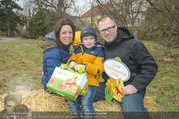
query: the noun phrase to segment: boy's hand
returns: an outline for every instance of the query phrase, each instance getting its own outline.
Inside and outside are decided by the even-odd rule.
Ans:
[[[77,63],[73,61],[69,64],[69,68],[72,68],[70,69],[74,68],[76,68],[74,67],[78,64]]]
[[[81,66],[85,68],[85,65],[76,65],[75,67],[75,71],[78,71],[79,67],[81,67]]]

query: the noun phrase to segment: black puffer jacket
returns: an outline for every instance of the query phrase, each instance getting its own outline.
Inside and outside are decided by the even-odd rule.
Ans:
[[[105,41],[104,44],[105,55],[105,59],[119,57],[124,64],[128,67],[131,73],[130,79],[126,82],[125,81],[124,85],[132,84],[135,87],[140,91],[145,90],[146,88],[153,79],[157,73],[158,67],[154,59],[142,42],[135,40],[133,34],[128,31],[128,29],[121,27],[119,27],[118,30],[118,35],[116,38],[116,39],[109,43]],[[109,78],[103,71],[103,77],[106,81]]]

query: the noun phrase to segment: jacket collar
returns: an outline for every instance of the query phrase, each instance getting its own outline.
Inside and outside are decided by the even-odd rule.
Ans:
[[[52,48],[57,47],[57,45],[55,41],[50,40],[46,40],[44,41],[40,44],[40,48],[44,51],[43,52],[45,52],[45,50]]]
[[[69,45],[64,45],[62,42],[62,45],[64,49],[64,50],[68,50],[69,48],[72,44],[71,42]]]
[[[45,51],[46,50],[52,48],[57,47],[61,49],[56,43],[55,41],[49,40],[47,39],[41,43],[40,46],[40,47],[43,51],[44,53]],[[72,43],[68,45],[66,45],[62,44],[62,45],[64,49],[65,50],[69,50],[69,48]]]

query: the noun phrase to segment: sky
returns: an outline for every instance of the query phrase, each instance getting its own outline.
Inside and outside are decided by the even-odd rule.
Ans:
[[[75,0],[75,1],[78,6],[82,6],[86,3],[90,2],[92,0]],[[22,6],[23,6],[23,0],[20,0],[15,2],[17,3]]]

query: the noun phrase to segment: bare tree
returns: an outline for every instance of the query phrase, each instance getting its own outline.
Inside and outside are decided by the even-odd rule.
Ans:
[[[75,19],[73,19],[74,22],[77,28],[77,30],[81,30],[84,25],[85,27],[86,23],[85,21],[81,19],[81,15],[86,11],[89,9],[90,9],[91,3],[90,4],[88,0],[84,0],[84,4],[82,5],[78,5],[77,1],[75,2],[73,2],[72,6],[70,8],[71,11],[70,12],[74,17],[75,15]],[[79,1],[80,3],[80,0]]]
[[[102,0],[104,1],[98,0],[94,0],[97,4],[99,7],[100,11],[102,15],[105,14],[113,16],[116,20],[118,25],[119,24],[121,26],[130,27],[130,26],[134,29],[137,24],[136,24],[138,19],[143,11],[146,7],[146,2],[141,0],[142,1],[136,0]]]
[[[32,1],[30,0],[21,0],[22,4],[22,6],[23,10],[18,12],[22,14],[23,14],[23,15],[31,17],[35,12],[34,7],[35,9],[35,7]]]
[[[48,31],[53,30],[53,27],[55,25],[51,25],[54,24],[60,19],[65,17],[68,18],[72,19],[68,12],[68,8],[69,10],[70,8],[74,2],[74,0],[30,0],[31,2],[32,3],[33,3],[35,7],[34,9],[36,10],[40,10],[42,9],[46,11],[48,15],[45,20],[46,24],[47,25],[51,23],[51,24],[48,29],[50,30]]]
[[[59,19],[63,17],[67,17],[69,16],[67,10],[68,12],[68,10],[72,5],[74,2],[74,0],[24,0],[23,3],[24,10],[24,14],[28,15],[26,16],[31,16],[35,14],[38,10],[43,9],[45,9],[51,11],[51,13],[53,13],[53,20],[54,19]],[[49,16],[50,17],[52,17],[51,14],[49,14]]]
[[[179,47],[179,40],[178,42],[179,36],[179,12],[179,5],[178,0],[159,0],[157,1],[147,0],[151,7],[149,7],[146,13],[146,23],[149,32],[147,34],[152,37],[150,38],[157,39],[160,44],[163,45],[165,54],[171,53],[170,52],[170,48],[174,48]]]

